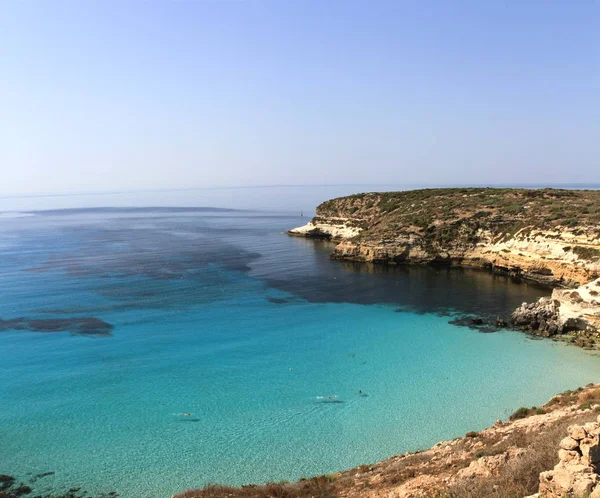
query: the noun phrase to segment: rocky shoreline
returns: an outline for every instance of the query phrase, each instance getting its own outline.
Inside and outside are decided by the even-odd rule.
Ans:
[[[532,334],[544,337],[560,338],[587,349],[600,349],[600,278],[581,286],[574,290],[554,289],[550,297],[541,299],[534,303],[524,303],[512,313],[511,320],[513,324]]]

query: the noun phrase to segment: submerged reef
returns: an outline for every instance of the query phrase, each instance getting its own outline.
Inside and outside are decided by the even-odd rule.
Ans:
[[[0,474],[0,498],[20,498],[26,496],[30,498],[116,498],[120,495],[115,491],[108,492],[93,496],[81,487],[73,487],[63,491],[57,490],[49,491],[47,487],[42,494],[23,482],[19,481],[13,476],[5,474]],[[28,480],[29,484],[34,484],[40,479],[54,474],[54,472],[46,472],[36,475]]]
[[[93,317],[60,318],[32,319],[19,317],[19,318],[5,320],[0,318],[0,331],[15,330],[50,333],[61,332],[68,332],[74,335],[97,336],[111,336],[114,326],[100,319]]]

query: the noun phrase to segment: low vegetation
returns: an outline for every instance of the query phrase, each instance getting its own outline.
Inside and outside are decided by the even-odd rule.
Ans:
[[[306,479],[293,483],[270,483],[263,485],[249,485],[236,488],[227,486],[209,485],[200,490],[193,490],[187,491],[177,496],[177,498],[224,498],[228,497],[245,498],[306,498],[310,497],[319,498],[333,498],[337,496],[334,491],[333,479],[326,476],[319,476],[310,479]]]
[[[441,244],[463,239],[466,243],[472,242],[479,228],[491,229],[498,235],[513,234],[520,230],[543,229],[566,227],[573,229],[600,224],[600,191],[549,189],[530,190],[526,189],[455,188],[451,189],[426,189],[401,192],[367,193],[329,200],[317,207],[318,216],[345,217],[364,220],[364,229],[361,238],[377,236],[384,239],[405,230],[427,233]],[[600,257],[600,251],[576,245],[572,251],[582,257]]]
[[[594,415],[584,414],[555,423],[545,431],[528,434],[521,434],[518,446],[526,451],[515,458],[510,460],[502,467],[497,475],[485,478],[463,480],[437,492],[436,498],[479,498],[483,497],[498,498],[519,498],[536,493],[538,489],[540,473],[553,468],[558,460],[557,453],[559,442],[565,436],[568,426],[574,424],[582,424],[596,419]]]

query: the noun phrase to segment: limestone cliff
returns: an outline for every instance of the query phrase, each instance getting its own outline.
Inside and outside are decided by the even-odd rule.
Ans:
[[[600,276],[600,191],[465,188],[461,189],[430,189],[401,192],[359,194],[327,201],[318,206],[317,215],[309,224],[289,231],[291,235],[330,239],[338,242],[331,258],[394,264],[413,263],[475,266],[553,286],[572,287],[586,283]]]

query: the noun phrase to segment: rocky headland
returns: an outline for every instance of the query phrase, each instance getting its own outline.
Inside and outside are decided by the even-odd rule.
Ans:
[[[503,189],[483,188],[453,188],[416,190],[400,192],[358,194],[326,201],[317,207],[317,216],[305,226],[290,230],[288,234],[338,241],[331,258],[391,264],[442,264],[480,267],[553,286],[571,287],[584,284],[600,276],[600,191]]]
[[[540,189],[453,188],[358,194],[326,201],[317,207],[317,216],[304,226],[290,230],[290,235],[329,240],[338,242],[330,258],[392,265],[415,264],[478,267],[515,278],[535,282],[554,289],[552,296],[530,304],[525,303],[511,315],[513,325],[534,334],[554,338],[565,338],[581,346],[593,348],[600,345],[600,191]]]

